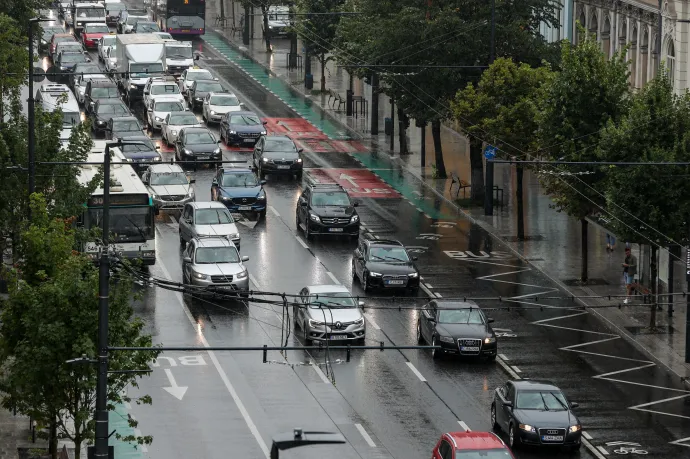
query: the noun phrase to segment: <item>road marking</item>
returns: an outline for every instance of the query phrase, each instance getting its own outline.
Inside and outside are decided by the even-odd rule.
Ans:
[[[318,365],[312,362],[311,364],[314,369],[318,375],[324,383],[328,384],[332,383],[330,381]]]
[[[260,287],[255,277],[250,273],[249,275],[249,279],[252,284],[258,289],[260,289]]]
[[[143,437],[143,435],[140,429],[139,428],[135,428],[133,429],[135,437]],[[137,445],[141,450],[142,452],[147,453],[148,449],[146,444],[137,444]],[[136,418],[134,416],[130,415],[131,419],[136,422]]]
[[[517,380],[521,379],[519,375],[508,365],[500,358],[495,359],[509,375],[513,378]]]
[[[503,354],[498,354],[498,358],[499,356],[502,360],[506,361],[511,360],[508,357]]]
[[[609,453],[606,449],[601,446],[597,446],[596,448],[600,453],[605,455],[609,455]]]
[[[173,215],[169,215],[169,217],[172,222],[172,223],[176,224],[178,223],[176,219]]]
[[[340,283],[333,273],[332,273],[329,271],[327,271],[327,275],[329,276],[331,280],[337,284],[341,284]]]
[[[276,209],[272,206],[269,205],[268,207],[269,209],[275,216],[280,217],[280,215]]]
[[[582,431],[582,435],[585,439],[590,440],[592,440],[592,436],[585,431]]]
[[[206,351],[220,377],[242,416],[245,422],[261,449],[266,459],[270,459],[270,451],[244,404],[241,400],[238,394],[218,360],[213,351]],[[176,291],[174,294],[182,307],[184,312],[194,329],[196,330],[196,322],[190,311],[184,302],[182,293]],[[201,331],[197,333],[204,347],[208,348],[210,345]],[[163,264],[158,264],[165,277],[172,280],[172,277]]]
[[[428,289],[425,283],[420,283],[420,286],[423,292],[428,296],[432,298],[436,297],[435,296],[435,294]]]
[[[379,325],[372,319],[369,317],[365,315],[365,317],[367,320],[371,325],[374,329],[379,330],[381,329]]]
[[[442,295],[439,293],[435,293],[435,296],[438,298],[442,298]]]
[[[512,369],[517,373],[521,373],[521,370],[516,366],[512,366]]]
[[[407,365],[411,370],[419,379],[420,381],[425,382],[427,381],[423,376],[416,368],[411,362],[406,362]]]
[[[433,286],[430,284],[426,283],[425,286],[429,289],[433,289]]]
[[[357,423],[355,426],[362,436],[368,445],[373,448],[377,446],[361,424]]]
[[[297,240],[303,247],[303,248],[307,249],[309,248],[308,245],[304,242],[302,238],[296,235],[295,236]]]
[[[468,432],[471,431],[471,430],[467,424],[464,421],[460,420],[458,422],[463,429]]]

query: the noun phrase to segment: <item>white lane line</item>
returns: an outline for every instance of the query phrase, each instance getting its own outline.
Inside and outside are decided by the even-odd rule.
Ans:
[[[582,431],[582,435],[585,439],[590,440],[592,440],[592,436],[585,431]]]
[[[381,330],[380,326],[371,318],[365,315],[366,320],[368,321],[373,328],[377,330]]]
[[[413,373],[417,376],[420,381],[425,382],[427,381],[424,377],[416,368],[411,362],[406,362],[407,365]]]
[[[424,283],[420,283],[420,286],[423,292],[428,296],[432,298],[436,297],[435,296],[435,294],[428,289]]]
[[[340,283],[333,273],[332,273],[329,271],[327,271],[327,275],[329,276],[331,280],[337,284],[341,284]]]
[[[178,223],[176,219],[173,215],[169,215],[169,219],[173,222],[172,223],[176,224]]]
[[[311,364],[317,374],[324,383],[328,384],[332,383],[330,381],[318,365],[312,362]]]
[[[303,248],[307,249],[309,248],[307,244],[304,242],[302,238],[296,235],[297,236],[295,236],[297,240],[303,247]]]
[[[597,446],[596,449],[597,450],[602,454],[605,455],[609,455],[609,453],[606,449],[601,446]]]
[[[512,378],[517,380],[521,379],[519,375],[507,364],[499,357],[496,360],[502,367]]]
[[[425,286],[429,289],[433,289],[433,286],[430,284],[426,283]]]
[[[260,289],[260,287],[255,277],[250,273],[249,275],[249,279],[252,284],[258,289]]]
[[[357,423],[355,426],[362,436],[368,445],[373,448],[377,446],[361,424]]]
[[[435,293],[434,295],[438,298],[442,298],[442,295],[439,293]]]
[[[506,361],[511,360],[503,354],[498,354],[498,358],[499,356],[502,360]],[[250,278],[251,280],[251,277]]]
[[[275,216],[280,217],[280,215],[276,209],[273,206],[269,205],[268,207],[269,209]]]
[[[458,422],[463,429],[468,432],[471,431],[471,430],[467,424],[463,421],[458,421]]]
[[[206,351],[215,368],[241,414],[245,422],[261,449],[266,459],[270,459],[270,451],[245,406],[221,365],[213,351]],[[190,311],[184,302],[182,293],[176,291],[174,294],[182,307],[184,312],[194,329],[197,330],[196,322]],[[208,348],[210,345],[201,331],[196,331],[204,347]],[[172,277],[163,264],[158,264],[165,278],[172,279]]]
[[[521,373],[521,371],[518,367],[513,365],[512,368],[516,373]]]
[[[137,445],[141,450],[141,452],[146,453],[148,452],[148,449],[146,444],[139,444],[141,445]],[[134,430],[134,435],[138,437],[142,437],[143,436],[141,430],[137,428],[135,429]]]

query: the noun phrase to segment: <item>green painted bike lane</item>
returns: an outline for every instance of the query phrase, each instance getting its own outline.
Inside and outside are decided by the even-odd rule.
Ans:
[[[135,435],[136,431],[128,424],[128,411],[123,404],[115,405],[115,410],[109,412],[109,425],[110,431],[116,430],[119,435],[124,436]],[[144,459],[144,454],[141,446],[134,443],[125,442],[118,439],[113,435],[109,440],[109,445],[114,447],[114,456],[118,459]]]
[[[226,42],[222,36],[215,32],[207,31],[202,40],[230,61],[234,63],[252,78],[294,110],[299,116],[307,120],[331,139],[336,140],[352,140],[346,129],[326,118],[321,109],[314,102],[293,90],[287,82],[273,75],[262,66],[239,52]],[[438,209],[424,197],[434,194],[429,190],[425,188],[419,179],[408,172],[403,170],[401,175],[400,167],[393,165],[390,161],[368,153],[351,153],[351,155],[365,167],[371,170],[381,179],[403,196],[415,206],[434,219],[453,219],[458,217],[455,213]]]

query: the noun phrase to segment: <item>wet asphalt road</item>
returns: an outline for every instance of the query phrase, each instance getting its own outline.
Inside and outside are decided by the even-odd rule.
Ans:
[[[294,429],[340,431],[348,441],[348,445],[308,448],[285,453],[283,457],[404,458],[427,457],[443,431],[489,430],[489,408],[495,388],[511,377],[553,380],[579,408],[575,410],[592,445],[573,455],[556,451],[518,450],[517,458],[602,457],[619,455],[606,442],[621,441],[638,442],[651,458],[690,457],[690,448],[669,443],[690,436],[690,393],[626,343],[612,335],[587,313],[572,309],[568,300],[532,300],[517,298],[528,294],[559,295],[548,280],[511,255],[478,227],[459,217],[403,171],[395,170],[385,160],[386,154],[366,153],[375,157],[381,170],[413,190],[444,219],[431,218],[390,187],[383,198],[358,198],[363,230],[399,240],[415,251],[426,288],[418,298],[399,298],[387,293],[365,294],[350,273],[354,243],[323,238],[307,242],[295,227],[294,213],[301,186],[292,180],[269,177],[266,187],[270,208],[264,221],[241,217],[242,255],[248,255],[251,286],[254,290],[295,293],[307,285],[341,282],[366,301],[367,344],[416,345],[415,330],[418,312],[410,308],[423,305],[431,294],[445,298],[504,298],[478,301],[506,337],[499,338],[500,358],[495,364],[448,358],[435,363],[427,350],[353,351],[349,363],[344,352],[330,350],[331,371],[325,366],[326,352],[268,352],[269,363],[263,364],[261,352],[231,352],[166,353],[136,393],[149,393],[154,399],[153,407],[131,407],[143,433],[155,436],[144,456],[154,458],[262,457],[273,434]],[[279,345],[286,332],[280,307],[265,304],[192,299],[170,291],[148,288],[143,301],[136,304],[136,313],[145,318],[156,343],[172,346],[248,346]],[[216,53],[200,44],[206,58],[199,62],[232,87],[249,108],[268,118],[296,118],[295,113]],[[157,261],[151,275],[181,281],[181,263],[175,214],[160,214],[157,226]],[[305,153],[305,167],[321,169],[349,169],[354,177],[369,177],[355,157],[342,153]],[[198,201],[210,198],[211,169],[192,171]],[[225,160],[246,159],[249,153],[227,150]],[[299,338],[289,326],[288,345],[301,345]],[[184,394],[162,390],[176,386],[188,388]],[[163,146],[165,160],[173,155]]]

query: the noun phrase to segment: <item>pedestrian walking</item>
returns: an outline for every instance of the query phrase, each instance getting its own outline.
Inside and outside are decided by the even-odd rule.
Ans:
[[[615,236],[612,235],[608,233],[606,233],[606,241],[607,243],[606,248],[607,252],[612,251],[615,249],[616,240]]]
[[[626,246],[625,253],[625,258],[622,264],[623,268],[624,279],[626,288],[626,297],[623,304],[628,304],[630,301],[630,297],[632,293],[634,280],[637,273],[637,259],[632,253],[630,248]]]

